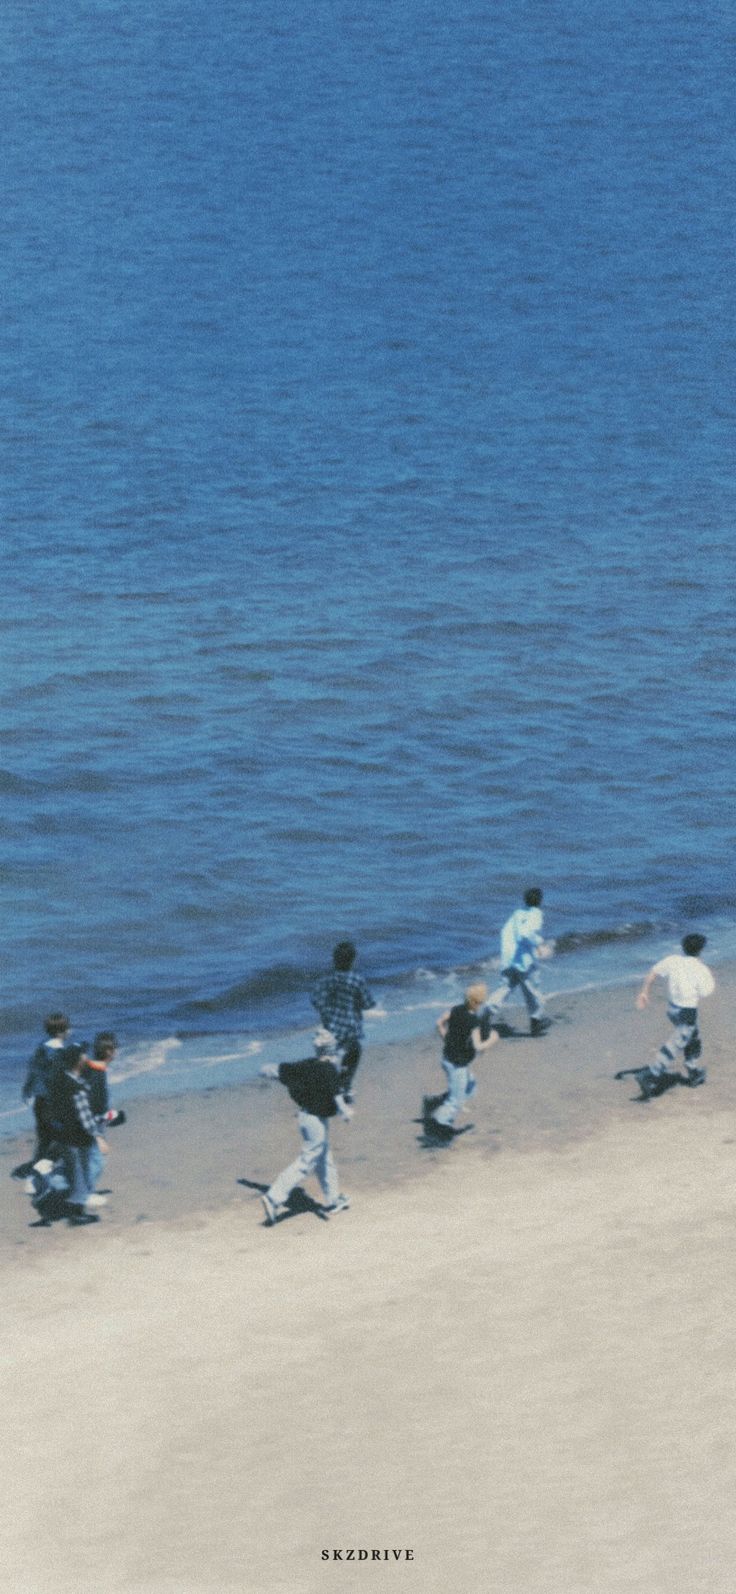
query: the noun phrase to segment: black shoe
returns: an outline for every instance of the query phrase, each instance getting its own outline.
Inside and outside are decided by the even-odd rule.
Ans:
[[[74,1214],[69,1217],[69,1222],[70,1226],[84,1226],[101,1221],[98,1214],[83,1212],[78,1214]]]
[[[437,1144],[447,1144],[454,1138],[455,1130],[449,1125],[440,1124],[437,1120],[430,1117],[425,1120],[425,1134],[428,1139],[436,1141]]]
[[[657,1076],[648,1066],[638,1070],[632,1070],[632,1074],[639,1086],[641,1100],[648,1100],[660,1094],[666,1088],[663,1081],[666,1076]]]
[[[706,1083],[706,1070],[702,1068],[688,1068],[687,1072],[687,1076],[683,1082],[688,1086],[693,1088]]]
[[[424,1095],[422,1103],[422,1115],[425,1120],[432,1121],[432,1115],[441,1104],[447,1100],[448,1092],[430,1096]]]
[[[530,1019],[530,1034],[534,1037],[543,1035],[551,1026],[551,1019],[547,1017]]]

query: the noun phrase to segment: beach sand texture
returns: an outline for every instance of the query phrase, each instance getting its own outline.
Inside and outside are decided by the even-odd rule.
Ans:
[[[343,1185],[354,1198],[352,1210],[326,1222],[309,1209],[268,1230],[254,1189],[293,1156],[296,1130],[284,1088],[257,1084],[169,1102],[133,1103],[129,1122],[111,1142],[109,1208],[89,1231],[31,1229],[28,1198],[7,1180],[3,1231],[5,1436],[0,1471],[4,1512],[2,1589],[17,1594],[321,1594],[325,1590],[455,1590],[472,1594],[724,1594],[734,1586],[733,1243],[736,1136],[729,1030],[735,978],[729,970],[705,1012],[707,1086],[639,1106],[613,1072],[650,1054],[663,1029],[663,1006],[636,1015],[631,989],[576,996],[556,1004],[557,1024],[543,1041],[505,1041],[480,1061],[475,1130],[446,1151],[421,1151],[415,1119],[423,1089],[439,1089],[438,1046],[432,1037],[410,1048],[370,1048],[360,1070],[357,1118],[333,1136]],[[413,1561],[344,1562],[348,1549],[411,1549]],[[23,1147],[3,1147],[8,1172]]]

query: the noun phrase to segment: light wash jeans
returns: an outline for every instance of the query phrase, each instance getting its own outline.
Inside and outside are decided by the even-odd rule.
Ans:
[[[93,1188],[90,1173],[93,1146],[84,1146],[64,1145],[63,1150],[64,1171],[70,1188],[66,1198],[69,1205],[84,1206]]]
[[[105,1157],[96,1142],[89,1149],[89,1155],[88,1170],[90,1182],[90,1193],[96,1190],[97,1184],[102,1175],[105,1164]]]
[[[476,1080],[469,1067],[458,1067],[443,1058],[442,1066],[447,1077],[449,1089],[446,1099],[437,1107],[432,1115],[439,1124],[450,1127],[454,1124],[460,1110],[476,1089]]]
[[[667,1010],[667,1015],[675,1030],[675,1034],[662,1044],[654,1063],[650,1065],[651,1071],[657,1077],[665,1072],[671,1072],[678,1059],[677,1054],[682,1053],[686,1068],[690,1073],[701,1055],[702,1049],[698,1024],[698,1008],[685,1009],[670,1003]]]
[[[331,1205],[337,1198],[339,1191],[336,1168],[329,1145],[329,1121],[301,1110],[296,1114],[302,1145],[299,1157],[276,1177],[268,1192],[268,1196],[276,1206],[286,1202],[292,1190],[312,1174],[316,1176],[327,1205]]]
[[[517,989],[521,992],[530,1019],[537,1019],[544,1014],[544,1005],[539,988],[539,970],[536,966],[524,971],[511,967],[502,974],[503,982],[489,995],[485,1010],[493,1017],[497,1017],[501,1008]]]

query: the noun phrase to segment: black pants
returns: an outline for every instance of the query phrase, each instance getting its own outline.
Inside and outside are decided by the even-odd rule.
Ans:
[[[353,1081],[362,1053],[360,1041],[356,1039],[346,1042],[342,1047],[341,1070],[341,1081],[344,1090],[350,1091]]]
[[[47,1097],[35,1097],[33,1104],[37,1141],[33,1161],[48,1157],[52,1144],[58,1141],[58,1133],[49,1117],[49,1105]]]

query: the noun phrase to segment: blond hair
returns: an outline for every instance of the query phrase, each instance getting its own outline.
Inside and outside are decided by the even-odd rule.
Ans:
[[[471,985],[465,990],[465,1000],[468,1007],[475,1011],[486,1001],[488,993],[486,983],[479,982]]]

